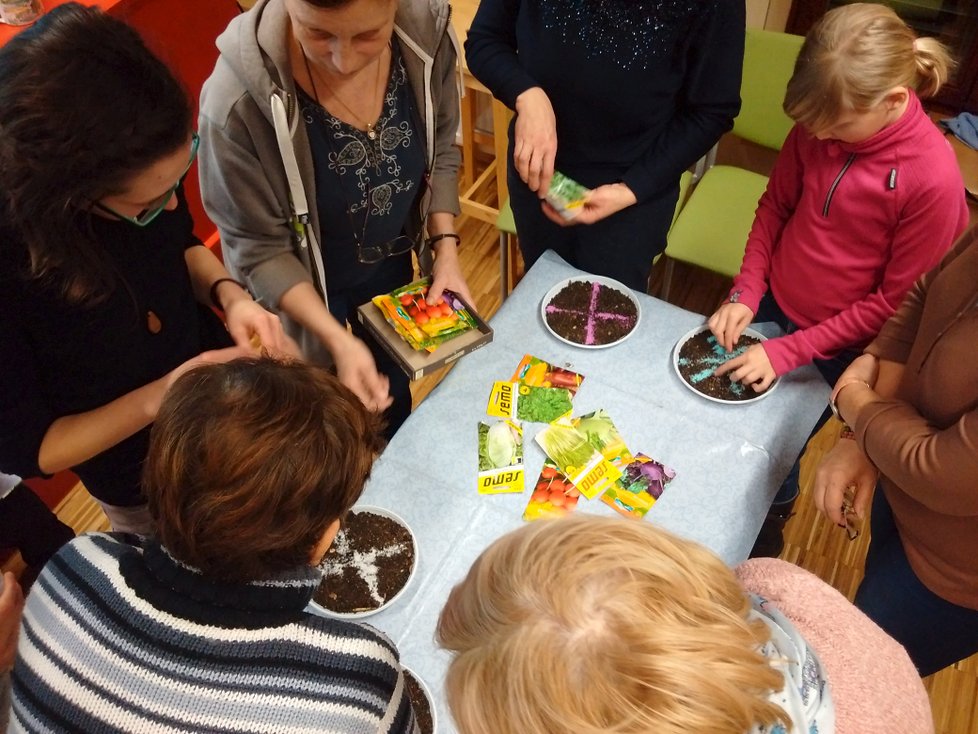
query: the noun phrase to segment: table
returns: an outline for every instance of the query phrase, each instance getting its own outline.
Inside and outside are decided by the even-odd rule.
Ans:
[[[556,282],[581,273],[549,251],[531,268],[491,322],[495,332],[494,343],[464,358],[404,424],[376,464],[360,504],[377,505],[398,512],[414,530],[419,542],[419,569],[408,590],[393,607],[365,620],[389,634],[401,651],[403,664],[418,673],[435,693],[439,732],[455,732],[440,691],[449,655],[435,647],[433,635],[437,617],[451,587],[463,578],[474,559],[495,538],[522,525],[521,515],[530,494],[486,496],[477,494],[477,422],[487,419],[485,409],[493,381],[509,378],[526,352],[586,375],[574,402],[575,415],[606,408],[632,452],[642,452],[675,468],[678,474],[646,518],[682,535],[705,544],[731,565],[746,559],[771,499],[827,402],[828,388],[812,366],[790,373],[767,399],[747,405],[733,406],[709,402],[686,389],[672,369],[672,347],[684,333],[703,322],[703,317],[639,293],[641,322],[628,341],[609,349],[588,350],[566,345],[548,333],[540,317],[540,299]],[[532,488],[543,461],[543,453],[531,438],[544,426],[525,424],[526,488]],[[615,513],[602,502],[582,500],[576,512]]]

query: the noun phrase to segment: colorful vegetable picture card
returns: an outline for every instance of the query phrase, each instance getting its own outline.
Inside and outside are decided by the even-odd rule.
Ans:
[[[426,300],[430,279],[423,279],[397,289],[391,293],[376,296],[371,300],[382,312],[385,319],[414,350],[432,352],[441,344],[476,327],[475,321],[463,303],[451,291],[446,291],[436,304],[428,305]]]
[[[642,519],[655,502],[660,497],[666,486],[676,475],[674,470],[640,452],[624,467],[622,475],[605,493],[601,499],[619,513],[637,519]]]
[[[494,382],[487,409],[488,416],[532,422],[549,423],[571,414],[573,406],[571,401],[572,395],[566,388],[556,388],[536,387],[515,382]]]
[[[591,499],[603,492],[621,476],[621,472],[590,445],[582,433],[569,424],[559,423],[549,426],[538,433],[535,439],[558,468],[586,498]]]
[[[523,445],[521,426],[511,421],[499,421],[491,425],[480,421],[478,428],[478,490],[480,494],[518,493],[524,491]]]
[[[544,464],[532,494],[522,516],[525,521],[533,521],[538,519],[565,515],[573,511],[578,504],[580,493],[551,460],[547,459]]]
[[[569,391],[573,398],[584,379],[583,375],[551,364],[537,357],[527,354],[523,358],[510,380],[532,387],[557,388],[563,388]]]

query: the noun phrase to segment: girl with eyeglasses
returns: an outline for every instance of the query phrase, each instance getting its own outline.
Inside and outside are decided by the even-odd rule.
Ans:
[[[256,342],[272,352],[291,349],[276,317],[257,305],[194,234],[181,183],[197,155],[198,137],[192,130],[192,104],[178,82],[130,27],[96,9],[70,3],[54,9],[0,49],[0,352],[0,467],[28,478],[72,468],[103,507],[114,529],[148,533],[151,524],[140,489],[140,470],[147,451],[149,429],[167,387],[194,363],[223,361],[254,352]],[[225,312],[227,329],[211,308],[212,304]]]
[[[288,332],[298,340],[307,360],[334,365],[338,376],[372,410],[385,412],[389,438],[411,412],[411,396],[407,376],[356,320],[356,306],[414,280],[413,250],[422,271],[434,276],[427,300],[434,303],[446,287],[473,303],[459,265],[454,218],[459,212],[457,175],[460,155],[454,141],[459,122],[457,53],[446,0],[264,0],[233,22],[217,42],[221,55],[201,95],[201,188],[207,213],[220,229],[225,260],[262,301],[282,315]]]

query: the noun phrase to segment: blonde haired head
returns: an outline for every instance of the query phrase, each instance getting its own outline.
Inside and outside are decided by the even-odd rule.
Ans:
[[[819,130],[831,126],[843,113],[867,111],[881,102],[897,87],[915,90],[920,97],[934,96],[947,79],[954,62],[945,47],[934,38],[917,38],[912,30],[892,9],[879,4],[853,3],[831,10],[809,31],[796,63],[793,77],[789,82],[784,102],[784,111],[794,120],[811,130]]]
[[[741,734],[757,723],[787,722],[785,712],[767,700],[770,692],[782,688],[783,677],[758,650],[769,636],[764,623],[748,621],[749,601],[731,571],[710,551],[645,522],[583,515],[557,520],[539,521],[504,536],[486,550],[451,594],[441,614],[436,635],[440,644],[454,653],[446,681],[449,706],[463,734],[606,734],[703,732]]]

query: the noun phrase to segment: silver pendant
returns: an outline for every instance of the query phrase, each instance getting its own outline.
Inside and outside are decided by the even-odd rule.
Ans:
[[[376,130],[372,126],[368,126],[366,131],[367,137],[371,140],[375,140],[377,136]]]

